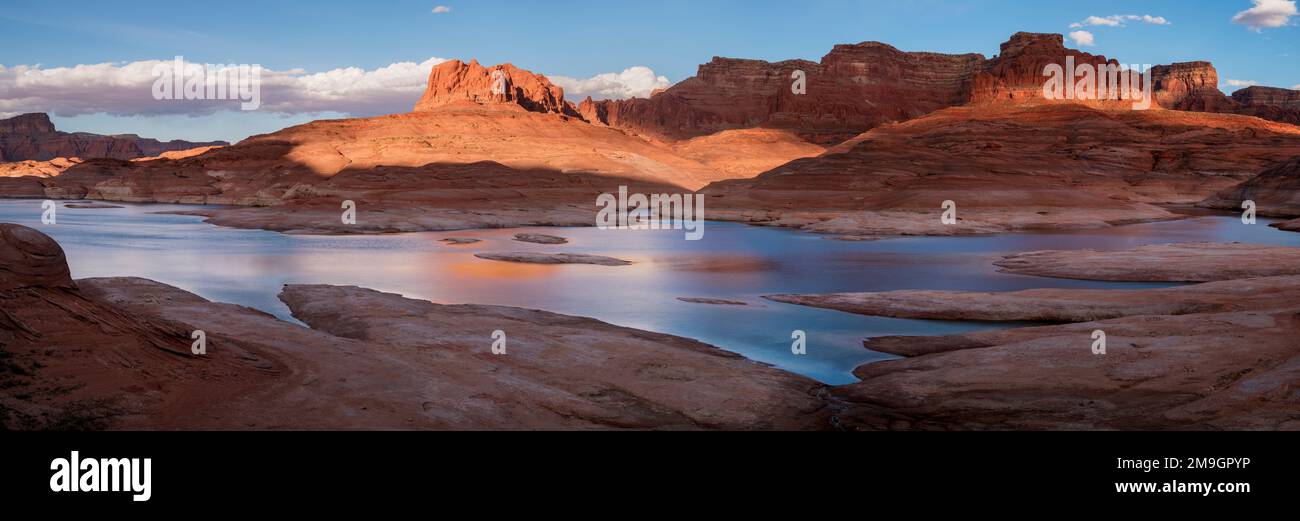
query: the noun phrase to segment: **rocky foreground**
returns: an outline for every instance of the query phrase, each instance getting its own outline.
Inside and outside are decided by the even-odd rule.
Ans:
[[[1218,259],[1218,270],[1204,265],[1189,269],[1199,277],[1220,282],[1149,290],[1079,290],[1045,289],[1000,293],[917,291],[833,295],[773,296],[773,300],[878,316],[954,320],[1054,322],[1064,324],[935,337],[885,337],[866,340],[866,348],[909,358],[861,366],[855,373],[863,382],[835,388],[836,397],[855,404],[840,419],[849,427],[913,429],[1300,429],[1300,391],[1300,342],[1300,275],[1225,280],[1244,275],[1237,264],[1243,245],[1198,245],[1191,245],[1209,259]],[[1129,262],[1137,257],[1176,265],[1185,249],[1174,247],[1105,253],[1096,251],[1080,258],[1092,262],[1112,261],[1100,271],[1106,280],[1151,281],[1148,264]],[[1261,248],[1248,263],[1277,266],[1296,252]],[[1096,331],[1105,332],[1105,354],[1095,354]],[[1065,258],[1077,252],[1048,252],[1030,259]],[[1087,278],[1092,272],[1080,261],[1073,278]],[[1127,263],[1127,276],[1120,275],[1119,266]]]
[[[6,429],[721,429],[733,430],[1200,429],[1300,429],[1295,412],[1300,404],[1300,276],[1253,278],[1149,290],[1036,290],[1008,293],[910,291],[876,294],[769,297],[774,300],[891,317],[961,320],[1052,322],[1056,325],[933,337],[886,337],[866,340],[865,347],[909,358],[858,367],[860,383],[831,387],[689,339],[610,325],[593,319],[509,307],[437,304],[355,287],[286,285],[280,297],[308,329],[245,307],[213,302],[158,282],[128,278],[71,280],[59,246],[31,228],[0,224],[0,421]],[[1094,354],[1096,330],[1106,333],[1106,354]],[[196,331],[202,331],[206,354],[194,354]]]
[[[71,280],[60,246],[38,231],[14,225],[0,225],[0,389],[0,421],[6,429],[819,429],[831,427],[831,408],[823,385],[690,339],[613,326],[596,320],[518,308],[436,304],[353,287],[287,286],[280,297],[308,329],[248,308],[212,302],[173,287],[140,278]],[[193,354],[194,331],[204,331],[206,355]],[[504,333],[504,354],[493,354],[497,331]]]

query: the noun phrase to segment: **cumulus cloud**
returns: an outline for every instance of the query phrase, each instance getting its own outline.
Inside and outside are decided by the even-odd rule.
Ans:
[[[1258,32],[1265,28],[1275,28],[1287,25],[1290,18],[1297,15],[1297,6],[1295,0],[1253,0],[1254,6],[1250,9],[1237,13],[1232,19],[1233,23],[1245,25]]]
[[[153,86],[157,78],[153,73],[155,66],[171,66],[172,61],[149,60],[136,62],[91,64],[52,68],[23,65],[8,67],[0,65],[0,113],[48,112],[65,117],[102,113],[119,116],[176,114],[202,116],[225,110],[239,110],[238,100],[155,100],[153,94]],[[371,70],[352,67],[312,73],[298,69],[282,71],[263,69],[261,75],[261,111],[285,114],[311,114],[335,112],[358,116],[366,116],[409,111],[425,89],[430,69],[445,59],[431,58],[420,63],[401,62]]]
[[[1095,38],[1092,32],[1081,30],[1069,32],[1069,36],[1076,46],[1091,46],[1095,45]]]
[[[618,73],[607,73],[584,79],[580,79],[562,76],[550,76],[551,81],[565,90],[566,97],[573,99],[582,99],[589,96],[595,99],[624,99],[634,97],[649,97],[654,90],[670,87],[671,83],[666,77],[656,75],[651,68],[643,66],[635,66]]]
[[[1225,83],[1227,86],[1241,88],[1255,86],[1259,85],[1258,81],[1251,80],[1247,80],[1227,79]]]
[[[432,13],[437,14],[443,14],[452,12],[452,7],[440,5],[433,8]]]
[[[1125,22],[1137,22],[1155,25],[1169,25],[1170,23],[1167,19],[1161,16],[1143,15],[1113,15],[1105,17],[1091,16],[1087,17],[1084,21],[1071,24],[1071,28],[1081,28],[1087,26],[1121,27],[1125,25]]]

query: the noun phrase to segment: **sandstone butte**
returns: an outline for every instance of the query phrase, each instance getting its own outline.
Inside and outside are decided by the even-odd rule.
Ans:
[[[1217,73],[1208,62],[1190,62],[1152,68],[1157,107],[1138,113],[1126,102],[1043,101],[1042,68],[1071,56],[1079,63],[1117,63],[1111,59],[1065,48],[1061,34],[1017,33],[994,58],[904,51],[876,42],[838,46],[819,62],[797,60],[774,63],[718,58],[700,67],[699,74],[646,99],[572,103],[545,77],[507,64],[491,67],[451,60],[432,69],[428,87],[409,114],[308,123],[191,157],[132,163],[92,158],[55,177],[0,178],[0,190],[11,196],[240,205],[244,208],[203,211],[216,224],[310,233],[361,233],[536,225],[591,225],[594,196],[624,185],[645,193],[702,189],[712,218],[859,236],[988,233],[1044,228],[1102,226],[1177,217],[1162,205],[1195,203],[1246,180],[1279,161],[1300,155],[1300,127],[1285,122],[1295,107],[1293,90],[1246,89],[1231,98],[1217,91]],[[339,202],[354,199],[364,217],[356,227],[337,223]],[[957,226],[939,225],[939,206],[948,199],[959,205]],[[791,93],[792,71],[806,72],[807,95]]]

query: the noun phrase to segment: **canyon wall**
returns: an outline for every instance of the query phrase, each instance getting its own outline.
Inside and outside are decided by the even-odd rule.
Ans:
[[[671,139],[687,139],[729,129],[760,127],[789,130],[812,142],[826,145],[838,143],[882,124],[910,120],[940,109],[975,102],[1022,102],[1042,99],[1045,66],[1053,64],[1064,65],[1067,57],[1074,57],[1076,64],[1120,65],[1119,61],[1065,47],[1061,34],[1020,32],[1001,45],[1000,54],[988,60],[978,54],[956,55],[903,51],[879,42],[837,46],[819,62],[792,60],[773,63],[720,57],[700,66],[698,74],[650,97],[621,100],[584,100],[577,108],[585,120],[647,135]],[[1295,124],[1300,116],[1295,90],[1255,88],[1231,99],[1218,89],[1218,73],[1210,62],[1199,61],[1156,66],[1151,71],[1156,106],[1168,109],[1202,112],[1238,113]],[[806,73],[806,95],[792,93],[794,71]]]
[[[771,63],[765,61],[717,58],[699,67],[698,74],[648,99],[585,101],[578,107],[584,119],[645,134],[677,139],[696,137],[730,129],[761,127],[789,130],[814,143],[829,144],[840,142],[882,123],[905,120],[966,101],[969,78],[985,60],[978,54],[953,55],[901,51],[884,43],[868,42],[854,45],[838,45],[819,62],[794,60]],[[802,71],[806,80],[806,94],[794,93],[795,71]]]

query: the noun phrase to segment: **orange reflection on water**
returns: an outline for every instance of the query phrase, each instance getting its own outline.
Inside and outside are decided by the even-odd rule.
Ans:
[[[445,263],[440,265],[448,274],[463,278],[496,279],[509,279],[518,280],[547,278],[554,275],[558,266],[494,261],[475,258],[469,261]]]

